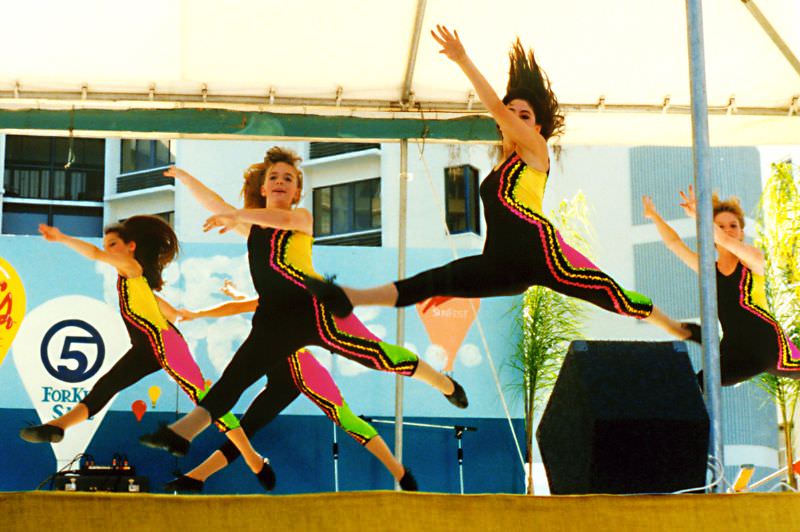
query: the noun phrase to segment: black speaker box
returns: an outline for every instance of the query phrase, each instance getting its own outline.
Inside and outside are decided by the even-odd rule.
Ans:
[[[573,341],[570,346],[538,428],[536,435],[552,494],[608,493],[613,494],[666,493],[705,485],[709,435],[709,420],[700,390],[683,342],[639,342]]]

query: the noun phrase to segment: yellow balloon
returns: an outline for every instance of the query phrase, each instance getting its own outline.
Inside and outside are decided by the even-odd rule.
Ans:
[[[26,298],[22,281],[10,263],[0,256],[0,365],[4,359],[22,322],[26,308]]]
[[[154,385],[149,388],[148,393],[151,403],[152,407],[155,408],[157,400],[160,396],[161,392],[160,386]]]

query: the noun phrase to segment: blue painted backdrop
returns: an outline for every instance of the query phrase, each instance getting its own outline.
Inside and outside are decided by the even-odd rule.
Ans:
[[[405,380],[405,414],[407,419],[450,425],[471,425],[480,429],[463,436],[465,492],[520,492],[524,489],[521,467],[477,326],[472,325],[455,366],[455,375],[468,391],[471,405],[467,411],[456,410],[435,391],[411,379]],[[137,445],[136,437],[192,406],[165,373],[158,372],[119,394],[86,450],[100,463],[109,463],[114,452],[125,453],[141,474],[149,476],[155,490],[178,469],[185,471],[197,464],[222,442],[222,436],[210,429],[198,439],[189,456],[179,460]],[[277,494],[333,490],[332,425],[307,399],[300,397],[274,422],[254,438],[255,446],[270,457],[279,477]],[[21,275],[26,291],[28,312],[54,297],[77,294],[104,300],[116,309],[113,269],[84,259],[61,245],[47,243],[38,237],[0,236],[0,253]],[[4,452],[0,454],[0,490],[31,490],[55,470],[55,460],[50,445],[29,445],[16,437],[20,427],[39,420],[9,353],[0,369],[0,431]],[[176,306],[199,308],[226,300],[217,290],[225,278],[232,278],[243,291],[252,293],[243,244],[186,244],[178,261],[164,273],[168,284],[162,295]],[[407,427],[404,434],[404,462],[414,471],[423,490],[458,492],[457,442],[451,430]],[[329,368],[355,413],[390,419],[394,414],[394,376],[365,369],[319,349],[314,353]],[[315,266],[320,273],[337,274],[342,283],[365,286],[391,281],[396,271],[396,251],[382,248],[315,247]],[[180,325],[206,377],[214,381],[248,330],[249,315],[218,320],[201,320]],[[515,418],[522,417],[519,406],[508,386],[512,378],[503,362],[514,347],[513,308],[516,298],[498,298],[482,301],[479,316]],[[340,454],[339,463],[340,489],[390,489],[391,477],[373,457],[339,430]],[[259,486],[241,462],[212,478],[206,487],[209,493],[237,493],[260,492]],[[422,324],[412,307],[407,312],[406,342],[438,368],[443,364],[434,354]],[[395,341],[395,309],[364,309],[359,316],[371,330],[388,341]],[[450,250],[409,250],[408,275],[451,259]],[[141,422],[137,422],[129,406],[139,398],[150,404],[146,390],[155,383],[163,390],[156,408],[148,410]],[[263,384],[263,380],[244,395],[233,411],[241,414]],[[391,447],[394,438],[392,425],[375,425]],[[524,434],[519,419],[515,423],[518,438]]]

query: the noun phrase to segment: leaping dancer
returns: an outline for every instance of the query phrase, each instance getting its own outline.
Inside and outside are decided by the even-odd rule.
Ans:
[[[723,333],[720,345],[720,365],[722,386],[729,386],[746,380],[765,371],[777,376],[800,379],[800,350],[789,340],[779,324],[768,310],[764,280],[765,260],[762,251],[744,241],[745,216],[737,198],[731,197],[723,201],[713,194],[714,240],[717,252],[716,271],[718,314]],[[651,198],[645,195],[642,199],[645,217],[653,221],[666,247],[696,273],[699,269],[698,253],[690,249],[658,213]],[[689,217],[696,218],[696,200],[693,189],[689,187],[688,193],[680,192],[682,201],[681,206]],[[698,374],[699,383],[703,387],[703,374],[701,370]]]
[[[321,375],[322,366],[310,367],[296,353],[307,345],[318,345],[370,368],[416,378],[439,390],[452,403],[461,408],[467,407],[466,393],[453,379],[435,370],[409,350],[383,342],[367,330],[355,317],[337,318],[307,292],[303,278],[317,276],[311,261],[313,219],[307,210],[296,207],[302,190],[302,173],[299,168],[300,159],[294,152],[276,147],[269,150],[263,164],[254,165],[246,172],[243,193],[246,209],[235,209],[189,174],[179,169],[172,169],[166,173],[182,181],[200,202],[214,214],[206,223],[206,230],[218,227],[223,231],[233,229],[248,237],[248,255],[253,282],[259,297],[254,316],[252,330],[218,380],[196,408],[176,422],[140,439],[143,444],[175,452],[186,452],[192,439],[208,426],[217,413],[231,408],[243,391],[277,364],[289,357],[294,381],[324,410],[327,415],[383,462],[404,489],[416,489],[416,483],[406,468],[395,460],[385,443],[371,426],[351,413],[327,373]]]
[[[59,442],[64,438],[65,430],[88,419],[105,406],[115,394],[160,369],[164,370],[196,404],[207,392],[203,376],[184,339],[173,323],[177,318],[177,311],[168,303],[154,293],[163,287],[162,271],[177,255],[179,248],[178,239],[170,226],[159,218],[152,216],[133,216],[124,222],[107,227],[104,231],[103,250],[87,242],[64,234],[55,227],[40,224],[39,231],[47,241],[62,243],[87,258],[109,264],[117,270],[118,276],[117,286],[120,310],[130,337],[132,346],[110,370],[100,378],[86,397],[67,413],[47,423],[20,429],[20,437],[30,443]],[[232,413],[225,411],[214,417],[216,423],[242,455],[265,489],[272,490],[275,483],[274,473],[267,459],[262,458],[252,447],[237,419]]]
[[[458,65],[473,85],[476,93],[496,122],[502,141],[502,161],[481,184],[480,193],[485,212],[487,232],[483,253],[463,258],[399,281],[367,289],[344,287],[312,277],[304,279],[310,291],[337,316],[349,316],[354,306],[375,305],[403,307],[431,298],[434,304],[453,297],[487,297],[518,294],[533,285],[545,286],[558,292],[590,302],[608,311],[637,318],[660,327],[680,339],[700,340],[700,326],[675,321],[656,308],[648,297],[623,288],[584,256],[564,242],[559,233],[542,213],[542,201],[550,167],[547,140],[563,131],[564,120],[547,76],[536,62],[532,50],[527,54],[518,39],[510,51],[510,68],[506,96],[501,100],[468,56],[456,32],[439,25],[432,36],[442,47],[440,52]]]

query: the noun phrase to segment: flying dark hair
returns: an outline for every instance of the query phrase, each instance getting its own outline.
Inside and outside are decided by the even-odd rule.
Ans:
[[[162,271],[177,255],[179,251],[178,239],[170,225],[159,217],[146,215],[138,215],[127,219],[123,222],[107,226],[104,230],[104,234],[115,233],[126,243],[135,242],[134,257],[142,267],[144,276],[153,290],[159,291],[163,287]]]
[[[541,126],[541,135],[546,139],[563,134],[564,126],[564,116],[560,111],[557,99],[551,88],[549,78],[536,62],[532,48],[527,53],[518,37],[509,52],[510,66],[506,94],[502,100],[505,105],[515,99],[520,99],[526,101],[534,111],[536,123]]]

